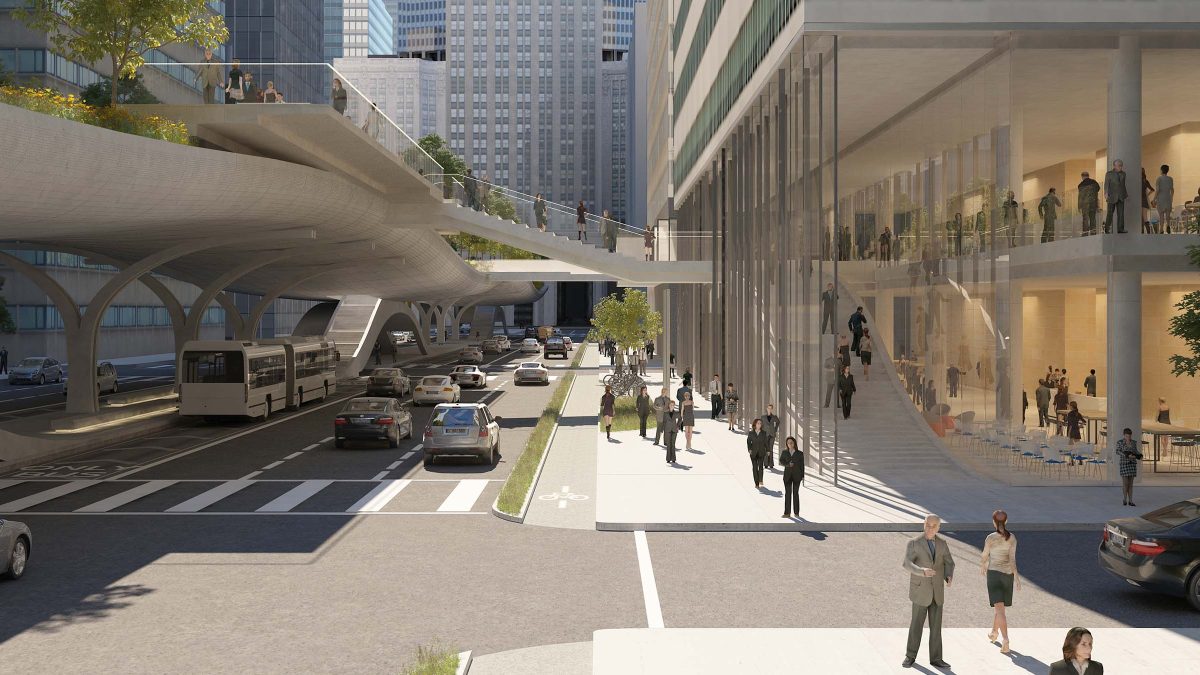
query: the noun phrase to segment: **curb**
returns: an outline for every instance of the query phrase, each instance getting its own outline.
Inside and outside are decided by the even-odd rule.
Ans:
[[[492,514],[506,521],[523,524],[526,515],[531,502],[534,490],[539,481],[542,472],[549,455],[549,451],[554,441],[562,414],[561,409],[557,416],[542,457],[526,494],[519,514],[509,514],[498,509],[498,495],[491,507]],[[574,385],[578,378],[573,377],[567,393],[563,401],[563,408],[565,408],[573,390]]]
[[[922,523],[707,523],[614,523],[596,521],[596,531],[630,532],[634,531],[659,532],[922,532]],[[1084,531],[1099,531],[1104,523],[1012,523],[1012,529],[1027,532]],[[941,529],[946,532],[993,532],[995,528],[991,522],[947,523]]]
[[[472,650],[467,650],[458,654],[459,662],[456,672],[456,675],[466,675],[469,671],[472,661]]]

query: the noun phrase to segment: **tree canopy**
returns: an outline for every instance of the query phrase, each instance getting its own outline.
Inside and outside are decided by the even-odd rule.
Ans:
[[[131,77],[123,77],[119,79],[116,99],[119,104],[156,104],[161,102],[144,85],[142,75],[138,73]],[[104,107],[112,105],[111,78],[106,78],[98,82],[94,83],[85,88],[80,94],[80,98],[85,104],[95,107]]]
[[[418,145],[427,153],[441,166],[443,173],[459,175],[465,174],[467,166],[464,160],[453,153],[446,144],[445,140],[436,133],[432,133],[418,139]]]
[[[215,48],[228,40],[229,34],[222,17],[209,8],[207,0],[29,0],[28,6],[16,10],[15,14],[33,29],[48,33],[54,49],[72,60],[87,63],[109,60],[113,78],[131,77],[145,62],[145,55],[151,50],[175,43],[193,43],[205,48]],[[110,105],[118,104],[119,87],[110,92]]]
[[[592,337],[598,339],[609,338],[615,341],[618,347],[623,350],[642,347],[662,333],[662,317],[660,313],[651,309],[645,292],[634,289],[626,289],[623,298],[616,295],[611,295],[604,298],[593,308],[592,328]]]
[[[1168,332],[1184,341],[1191,355],[1174,355],[1168,358],[1172,365],[1172,373],[1177,376],[1185,375],[1194,377],[1200,368],[1200,291],[1195,291],[1185,294],[1176,306],[1180,313],[1170,318]],[[1200,246],[1188,246],[1188,255],[1193,265],[1200,266]]]

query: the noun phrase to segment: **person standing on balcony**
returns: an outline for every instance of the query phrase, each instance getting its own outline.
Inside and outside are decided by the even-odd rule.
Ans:
[[[1142,225],[1142,233],[1152,233],[1150,218],[1150,193],[1155,191],[1153,187],[1149,182],[1144,167],[1141,170],[1141,188],[1142,216],[1143,220]]]
[[[587,209],[583,204],[583,200],[579,199],[579,206],[575,207],[575,226],[579,231],[579,241],[587,241]]]
[[[1012,190],[1008,190],[1006,198],[1001,204],[1002,212],[1002,221],[1007,233],[1008,242],[1010,247],[1013,245],[1014,237],[1017,226],[1019,222],[1020,204],[1015,199],[1015,194]]]
[[[1125,233],[1124,210],[1124,205],[1128,195],[1123,161],[1117,158],[1113,163],[1113,168],[1106,173],[1104,184],[1105,197],[1107,206],[1105,225],[1105,233],[1112,232],[1113,216],[1115,211],[1117,229],[1117,233]]]
[[[333,81],[331,96],[331,103],[333,108],[340,115],[344,115],[347,108],[347,103],[348,97],[347,92],[343,85],[342,81],[338,78],[334,78]]]
[[[653,256],[654,239],[655,239],[654,231],[652,227],[646,226],[644,233],[644,245],[645,261],[651,261]]]
[[[1174,186],[1172,177],[1168,175],[1170,166],[1165,164],[1160,166],[1161,174],[1157,177],[1155,187],[1156,191],[1155,206],[1159,215],[1157,233],[1170,233],[1170,220],[1172,216]]]
[[[828,283],[825,290],[821,295],[820,299],[821,303],[822,319],[821,333],[831,332],[834,325],[834,313],[837,296],[835,291],[833,283]]]
[[[612,220],[611,215],[608,209],[602,210],[602,218],[601,222],[603,242],[606,249],[611,253],[615,252],[616,240],[617,235],[616,230],[616,223]]]
[[[262,103],[262,93],[255,83],[252,72],[247,72],[244,77],[244,88],[245,92],[244,96],[244,100],[254,103]]]
[[[1100,186],[1098,182],[1091,178],[1089,172],[1085,171],[1081,173],[1081,182],[1077,185],[1078,197],[1078,208],[1082,217],[1082,231],[1085,236],[1096,234],[1096,215],[1099,208],[1099,198]]]
[[[206,48],[204,52],[204,59],[194,79],[194,84],[201,84],[203,88],[203,104],[213,104],[218,102],[214,99],[215,90],[223,85],[223,80],[220,63],[214,59],[212,49]]]
[[[538,229],[542,232],[546,232],[546,213],[547,207],[542,193],[537,193],[534,204],[534,210],[535,218]]]
[[[234,59],[229,74],[229,78],[225,88],[227,98],[226,103],[236,103],[241,102],[244,98],[245,93],[244,88],[244,76],[238,59]]]
[[[891,261],[891,245],[893,236],[890,227],[886,226],[879,239],[879,254],[878,265],[881,267],[890,265]]]
[[[478,180],[474,177],[472,169],[468,167],[464,180],[464,188],[468,206],[476,211],[481,211],[481,206],[479,196],[479,191]]]
[[[273,81],[268,80],[266,88],[263,93],[263,103],[277,103],[279,98],[279,93],[276,89]]]
[[[1055,187],[1051,187],[1048,192],[1040,201],[1038,207],[1039,216],[1043,219],[1043,231],[1041,237],[1041,242],[1045,243],[1054,241],[1055,231],[1055,225],[1057,218],[1057,208],[1062,206],[1062,202],[1057,196]]]

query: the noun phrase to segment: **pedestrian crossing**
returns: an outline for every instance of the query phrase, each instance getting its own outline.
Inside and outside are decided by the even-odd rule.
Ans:
[[[502,483],[498,480],[468,478],[464,479],[314,480],[243,479],[218,481],[201,479],[179,480],[102,479],[92,480],[0,480],[0,515],[71,515],[124,514],[147,515],[249,515],[268,514],[291,515],[355,515],[360,514],[427,515],[486,514]]]

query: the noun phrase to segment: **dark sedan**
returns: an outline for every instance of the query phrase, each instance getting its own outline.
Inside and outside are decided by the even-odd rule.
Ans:
[[[344,448],[346,441],[365,440],[385,440],[391,448],[399,447],[400,438],[411,438],[413,427],[411,415],[396,399],[388,397],[358,397],[350,400],[334,420],[335,432],[335,447]]]
[[[1148,590],[1186,597],[1195,608],[1200,610],[1200,498],[1175,503],[1138,517],[1116,519],[1106,522],[1098,554],[1101,567],[1132,584]]]
[[[404,397],[410,393],[409,377],[399,368],[377,368],[371,372],[367,383],[366,392],[368,396],[383,396]]]

